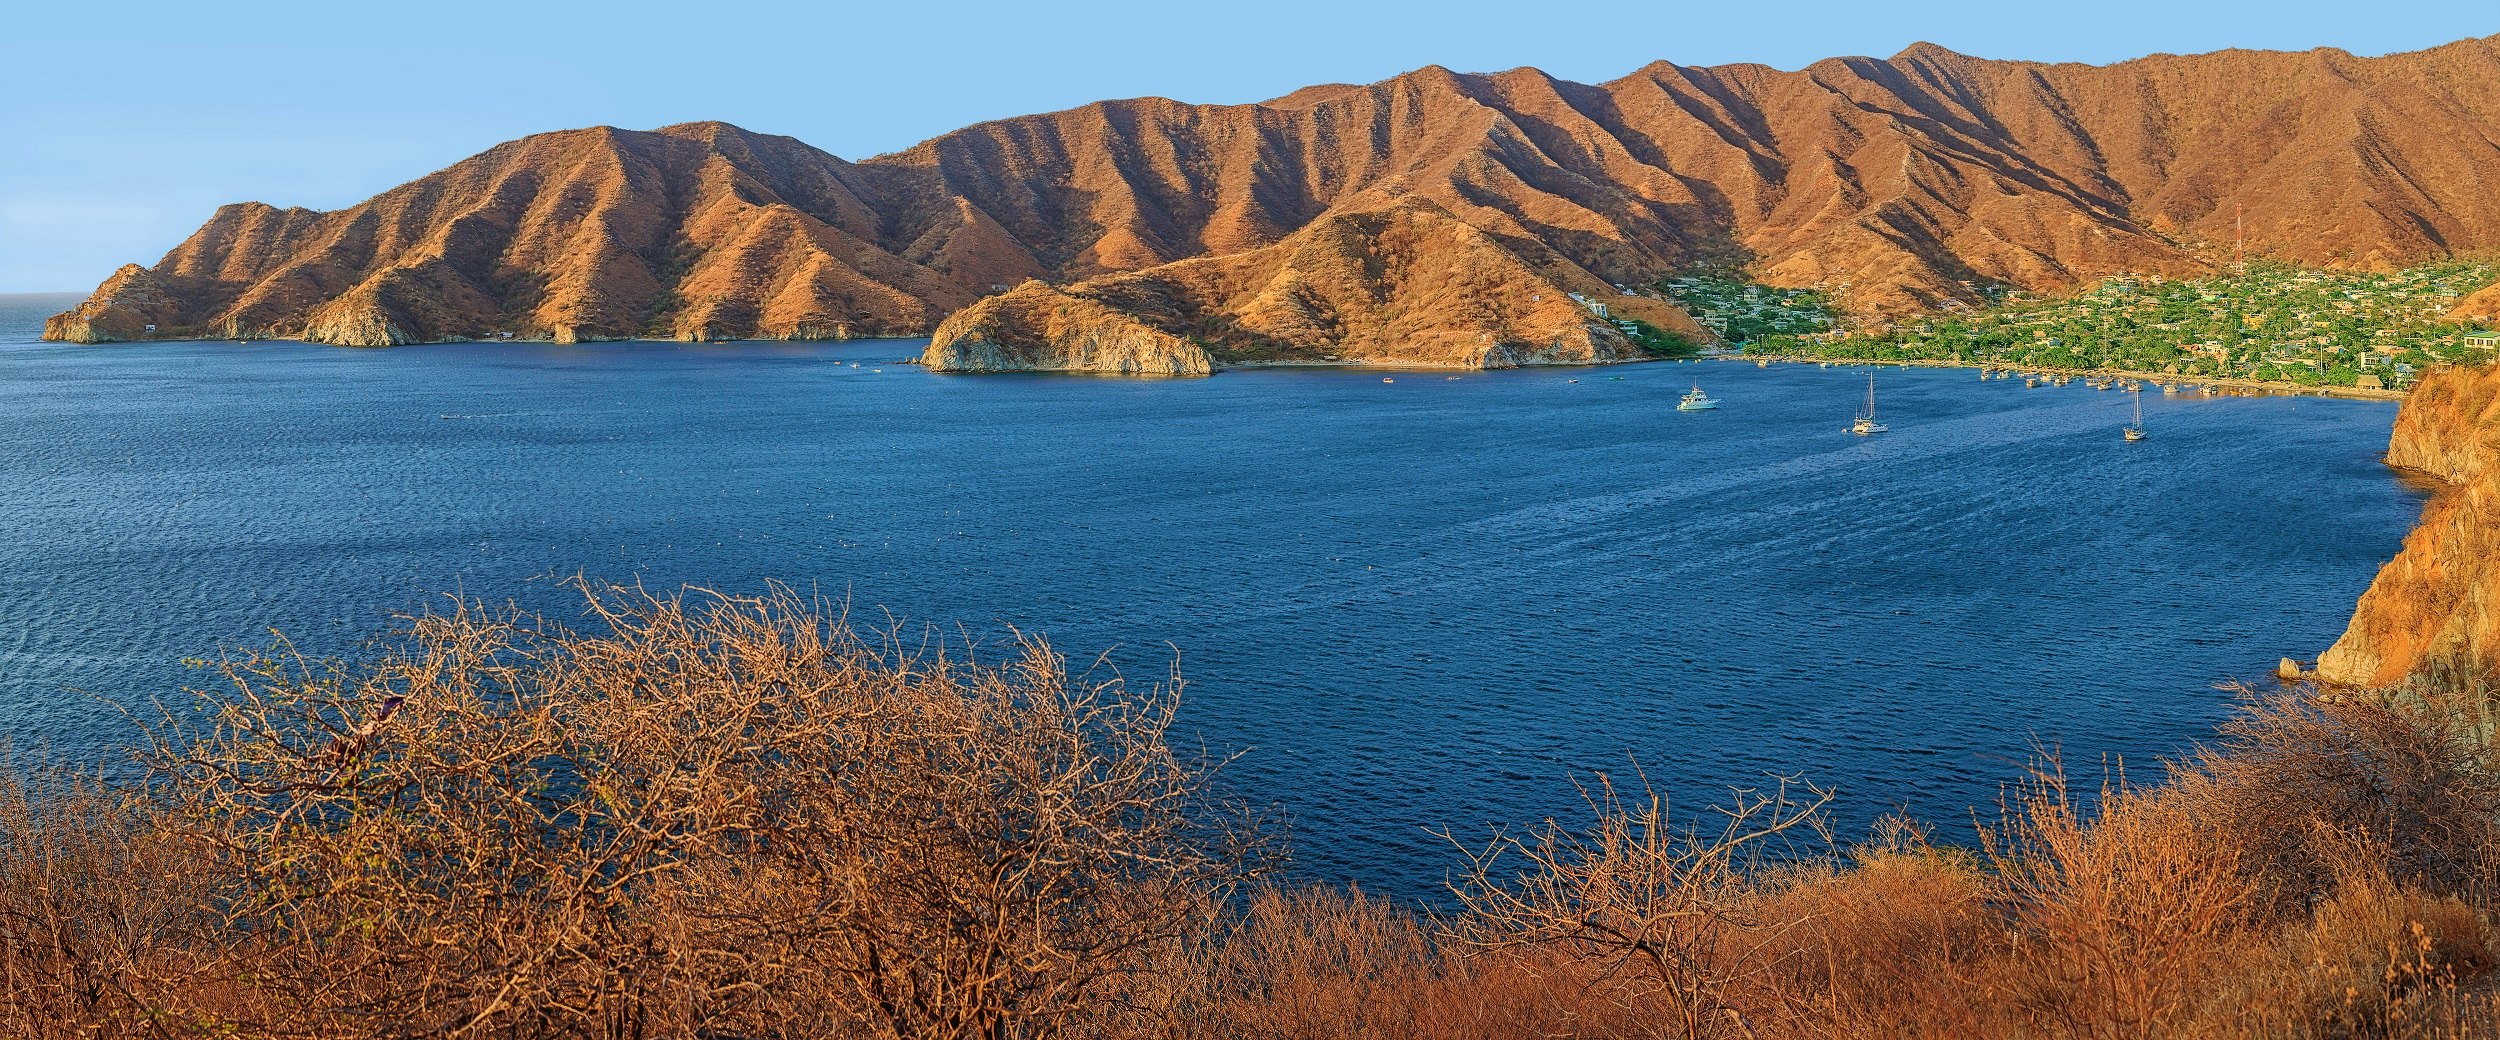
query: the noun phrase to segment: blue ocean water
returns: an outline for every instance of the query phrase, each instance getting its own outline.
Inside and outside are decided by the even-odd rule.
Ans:
[[[1230,788],[1290,813],[1305,875],[1428,897],[1455,859],[1430,827],[1472,834],[1575,810],[1574,774],[1640,766],[1687,806],[1780,771],[1839,788],[1843,834],[1894,808],[1964,827],[2043,741],[2091,774],[2111,755],[2143,767],[2207,734],[2232,701],[2213,685],[2325,647],[2418,513],[2419,499],[2378,462],[2395,406],[2346,400],[2145,398],[2151,440],[2122,444],[2125,395],[1982,381],[1966,370],[1883,370],[1877,378],[1890,434],[1863,440],[1843,432],[1864,388],[1861,369],[1711,363],[1485,373],[1258,370],[1194,380],[937,376],[900,363],[918,343],[451,345],[368,351],[277,342],[72,346],[34,342],[43,315],[75,299],[0,298],[0,732],[96,755],[128,739],[119,716],[84,692],[140,701],[196,679],[179,661],[283,631],[316,651],[344,652],[429,595],[452,591],[563,610],[565,574],[753,591],[774,578],[995,642],[1009,625],[1045,634],[1080,663],[1107,649],[1128,674],[1159,677],[1175,656],[1189,680],[1181,727],[1217,754],[1237,753]],[[1696,379],[1725,403],[1717,413],[1676,413],[1674,399]]]

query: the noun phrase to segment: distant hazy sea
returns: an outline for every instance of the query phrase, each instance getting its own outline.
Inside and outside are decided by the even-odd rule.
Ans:
[[[2088,776],[2119,755],[2139,771],[2209,732],[2231,703],[2214,685],[2326,647],[2419,504],[2378,461],[2395,405],[2300,398],[2144,400],[2151,440],[2122,444],[2125,396],[1926,370],[1879,373],[1886,436],[1844,433],[1865,379],[1858,369],[1705,364],[1479,373],[1260,370],[1189,381],[937,376],[900,364],[920,343],[475,345],[355,350],[272,342],[75,346],[35,343],[42,316],[76,300],[0,298],[0,732],[95,755],[127,738],[115,714],[77,691],[141,700],[186,682],[179,660],[285,631],[317,651],[351,652],[393,612],[453,590],[564,611],[560,574],[749,590],[777,578],[994,641],[1007,623],[1049,635],[1080,664],[1106,648],[1131,676],[1160,677],[1176,651],[1189,681],[1183,726],[1217,753],[1241,752],[1231,788],[1291,811],[1303,870],[1414,897],[1435,892],[1452,857],[1426,827],[1481,828],[1572,812],[1574,773],[1640,764],[1688,807],[1779,770],[1840,788],[1844,834],[1895,806],[1962,829],[2043,741]],[[1674,399],[1696,379],[1726,403],[1717,413],[1678,414]]]

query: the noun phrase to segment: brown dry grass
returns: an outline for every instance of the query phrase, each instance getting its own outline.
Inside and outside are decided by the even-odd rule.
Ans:
[[[2452,679],[2376,694],[2256,696],[2211,746],[2149,785],[2113,777],[2086,799],[2050,763],[2009,797],[1975,849],[1938,845],[1906,821],[1843,849],[1820,831],[1821,791],[1781,785],[1686,815],[1596,778],[1585,819],[1462,843],[1455,904],[1441,916],[1348,889],[1254,886],[1264,829],[1209,795],[1210,767],[1167,746],[1176,691],[1078,683],[1039,641],[987,665],[859,636],[822,603],[598,590],[587,632],[469,604],[412,620],[395,648],[364,667],[321,666],[280,650],[226,661],[227,686],[151,724],[147,780],[115,783],[20,762],[0,773],[0,1038],[255,1036],[1440,1038],[2444,1038],[2495,1035],[2500,786],[2490,766],[2491,691]]]

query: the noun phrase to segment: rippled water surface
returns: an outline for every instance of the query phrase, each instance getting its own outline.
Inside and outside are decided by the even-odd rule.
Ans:
[[[1044,633],[1080,659],[1109,646],[1131,673],[1159,674],[1175,648],[1190,682],[1183,726],[1218,752],[1240,751],[1233,789],[1290,811],[1302,869],[1414,896],[1435,890],[1452,858],[1426,827],[1481,828],[1570,811],[1573,773],[1640,763],[1685,800],[1786,770],[1841,789],[1844,832],[1895,806],[1949,824],[1992,802],[2036,738],[2088,765],[2115,754],[2140,762],[2206,734],[2231,703],[2213,684],[2326,646],[2419,503],[2378,461],[2394,405],[2296,399],[2145,399],[2150,441],[2123,444],[2124,395],[1981,381],[1965,370],[1883,371],[1887,435],[1862,441],[1843,432],[1864,378],[1856,370],[1707,364],[1469,374],[1265,370],[1183,381],[936,376],[896,363],[919,345],[462,345],[364,351],[280,343],[74,347],[33,342],[41,316],[65,300],[0,300],[0,731],[94,753],[126,738],[119,720],[80,689],[129,699],[178,688],[181,658],[286,632],[318,650],[344,651],[428,594],[449,589],[562,609],[561,574],[750,590],[776,578],[994,639],[1009,624]],[[1671,405],[1693,378],[1726,402],[1717,413],[1677,414]]]

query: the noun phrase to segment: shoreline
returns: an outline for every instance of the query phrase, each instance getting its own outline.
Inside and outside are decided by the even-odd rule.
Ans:
[[[2035,373],[2073,377],[2114,377],[2154,383],[2174,383],[2182,386],[2213,387],[2235,391],[2235,396],[2311,396],[2353,400],[2402,401],[2410,397],[2410,390],[2377,389],[2334,386],[2312,386],[2282,381],[2266,381],[2235,377],[2194,376],[2110,368],[2068,368],[1988,364],[1930,359],[1887,360],[1883,359],[1840,359],[1763,355],[1736,355],[1713,359],[1788,364],[1811,364],[1940,368]]]
[[[2069,377],[2108,377],[2222,389],[2230,396],[2309,396],[2335,399],[2403,402],[2411,395],[2409,390],[2307,385],[2233,377],[2194,376],[2110,368],[2065,368],[2042,366],[2015,366],[1932,359],[1852,359],[1722,353],[1520,365],[1499,369],[1476,366],[1329,360],[1252,360],[1216,363],[1210,374],[1233,370],[1286,369],[1355,369],[1428,372],[1487,372],[1537,369],[1592,368],[1655,363],[1751,362],[1759,364],[1910,367],[2041,373]],[[399,347],[450,345],[533,345],[588,346],[601,343],[718,346],[746,344],[835,344],[924,339],[901,335],[837,338],[688,339],[647,337],[597,337],[565,343],[547,338],[445,338],[379,347],[354,346],[281,335],[252,340],[188,337],[166,337],[88,342],[62,339],[39,339],[35,342],[78,347],[191,343],[243,345],[260,342],[283,342],[350,350],[381,350]],[[882,363],[919,366],[917,356]]]

